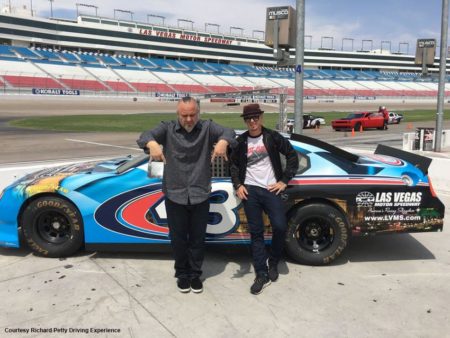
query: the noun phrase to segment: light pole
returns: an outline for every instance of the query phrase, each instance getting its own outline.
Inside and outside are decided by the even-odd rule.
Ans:
[[[55,0],[48,0],[50,3],[50,16],[52,19],[53,15],[53,5],[52,5],[54,1]]]
[[[305,0],[296,0],[296,17],[297,23],[295,59],[295,83],[294,118],[294,131],[298,134],[303,134],[303,105],[304,85],[303,81],[304,73],[304,61],[305,39]]]
[[[305,34],[304,39],[309,38],[309,49],[312,49],[312,35],[306,35]]]
[[[389,53],[391,53],[391,41],[381,41],[380,50],[381,53],[383,53],[383,44],[388,44],[389,46]]]
[[[327,36],[323,36],[322,38],[321,36],[321,45],[320,49],[324,49],[333,50],[333,46],[334,38],[332,37]],[[324,48],[323,45],[324,40],[331,40],[331,48]]]
[[[344,41],[351,41],[351,51],[353,52],[354,43],[354,39],[352,38],[343,38],[342,40],[341,51],[345,50],[343,49],[344,45]]]
[[[180,27],[180,22],[190,23],[191,25],[191,30],[193,30],[193,23],[195,23],[191,20],[185,19],[177,19],[177,25],[179,28],[183,28],[184,27]]]
[[[406,45],[406,54],[410,53],[409,52],[409,43],[407,42],[399,42],[398,51],[399,55],[401,52],[400,53],[401,47],[402,45]]]
[[[265,37],[265,31],[259,30],[254,30],[252,31],[252,35],[253,39],[255,36],[254,36],[255,34],[253,33],[258,33],[262,34],[262,38],[264,41]]]
[[[362,40],[361,49],[361,51],[365,51],[364,48],[364,43],[366,42],[370,42],[371,47],[370,47],[369,51],[373,50],[373,40],[367,39],[369,40]]]
[[[241,34],[242,37],[243,33],[243,28],[240,27],[230,26],[230,35],[232,35],[232,30],[240,30]]]
[[[134,13],[132,11],[119,9],[114,9],[114,19],[116,19],[116,12],[125,13],[130,14],[131,21],[133,21],[133,15]]]
[[[96,18],[98,16],[97,13],[98,7],[94,5],[85,4],[81,3],[76,3],[77,15],[78,18],[79,14],[79,7],[83,7],[94,8],[95,10],[95,14]]]
[[[213,23],[205,23],[205,32],[207,32],[207,28],[208,26],[212,26],[217,28],[217,33],[219,33],[219,29],[220,25]]]
[[[149,21],[149,17],[153,17],[157,18],[162,19],[162,24],[164,27],[165,18],[164,16],[151,14],[147,14],[147,23],[151,23]]]
[[[441,28],[441,38],[440,51],[439,72],[438,97],[437,107],[435,137],[434,152],[440,152],[442,144],[441,144],[443,121],[443,116],[444,112],[443,109],[445,97],[445,88],[446,66],[447,48],[448,26],[448,20],[449,0],[442,0]]]

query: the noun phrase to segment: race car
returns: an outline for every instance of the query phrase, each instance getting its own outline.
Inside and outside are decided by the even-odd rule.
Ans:
[[[354,129],[352,130],[358,131],[362,129],[376,128],[380,130],[384,129],[384,119],[382,114],[377,112],[358,112],[356,113],[350,113],[347,117],[335,120],[332,121],[332,127],[335,131]]]
[[[403,114],[401,114],[394,112],[389,112],[389,119],[388,123],[391,124],[400,124],[403,118]]]
[[[290,141],[298,155],[300,165],[297,173],[282,195],[288,220],[288,229],[286,237],[286,249],[289,256],[299,263],[314,265],[328,264],[337,258],[347,246],[350,237],[370,234],[442,230],[445,208],[433,190],[427,171],[431,159],[380,145],[373,155],[358,156],[319,140],[301,135],[291,134]],[[170,242],[162,183],[163,163],[149,161],[148,156],[134,157],[129,156],[106,161],[94,162],[44,169],[19,179],[0,193],[0,246],[18,248],[21,244],[20,237],[37,254],[49,257],[60,257],[72,255],[83,247],[87,250],[147,250]],[[229,175],[228,164],[220,159],[212,167],[213,176],[210,198],[210,211],[206,242],[210,244],[249,244],[250,238],[241,200],[235,195]],[[271,237],[270,221],[265,217],[267,243]]]
[[[325,125],[326,123],[323,117],[319,116],[315,116],[310,114],[303,114],[303,127],[304,129],[311,128],[320,128],[321,125]]]
[[[320,116],[316,116],[309,114],[303,114],[303,129],[316,128],[320,128],[321,125],[325,125],[326,123],[325,119],[324,118]],[[289,119],[288,118],[287,123],[288,129],[292,130],[294,124],[294,119]]]

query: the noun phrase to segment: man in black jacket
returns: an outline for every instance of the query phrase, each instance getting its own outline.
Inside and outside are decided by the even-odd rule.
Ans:
[[[237,138],[238,145],[233,149],[231,156],[231,175],[236,194],[243,202],[248,224],[251,240],[253,263],[256,275],[255,281],[250,290],[252,294],[258,294],[273,281],[278,280],[278,271],[277,266],[282,254],[287,226],[287,222],[280,193],[285,190],[290,179],[296,174],[298,167],[298,157],[290,142],[277,132],[263,127],[263,112],[258,104],[249,104],[244,107],[242,116],[247,126],[248,130]],[[273,234],[270,254],[266,253],[264,233],[263,210],[269,217]],[[282,169],[280,154],[286,156],[286,169]]]

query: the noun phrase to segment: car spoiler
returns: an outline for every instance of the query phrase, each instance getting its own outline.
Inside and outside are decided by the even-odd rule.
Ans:
[[[302,142],[314,146],[316,146],[336,155],[344,158],[350,161],[355,163],[359,161],[359,156],[346,151],[330,144],[326,142],[313,138],[304,135],[294,134],[294,133],[290,136],[291,140]]]
[[[428,174],[428,169],[432,161],[430,158],[405,151],[391,147],[383,145],[378,145],[374,153],[376,154],[392,156],[406,161],[412,164],[419,169],[426,175]]]

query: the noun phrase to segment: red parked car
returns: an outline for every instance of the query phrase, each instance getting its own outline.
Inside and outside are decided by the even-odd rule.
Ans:
[[[337,131],[344,129],[353,129],[358,132],[361,129],[376,128],[381,130],[384,129],[384,120],[383,115],[377,112],[359,112],[355,113],[350,113],[347,117],[340,119],[332,121],[332,128]]]

